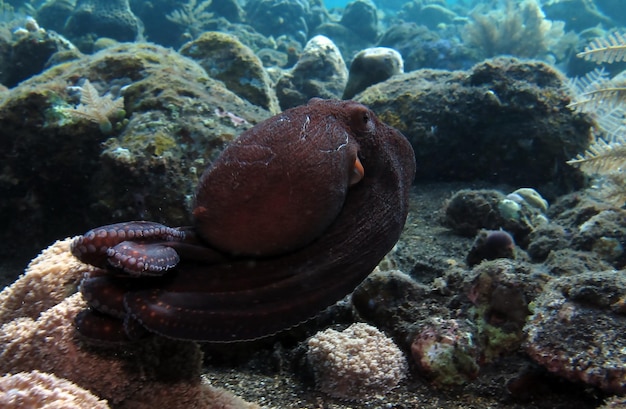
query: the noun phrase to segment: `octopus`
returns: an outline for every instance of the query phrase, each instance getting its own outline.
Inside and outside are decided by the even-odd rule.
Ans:
[[[152,334],[178,339],[211,342],[230,342],[262,338],[295,326],[312,318],[350,293],[375,267],[397,242],[407,218],[409,193],[415,172],[415,155],[407,139],[398,131],[380,121],[370,109],[353,101],[312,99],[308,104],[287,110],[243,132],[202,174],[195,195],[192,226],[172,227],[149,221],[132,221],[98,227],[74,239],[71,248],[77,258],[98,268],[81,279],[80,290],[89,307],[76,316],[75,323],[78,333],[90,341],[112,342],[137,340]]]

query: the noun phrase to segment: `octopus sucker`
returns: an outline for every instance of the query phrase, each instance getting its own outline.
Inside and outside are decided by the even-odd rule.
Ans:
[[[228,342],[261,338],[298,325],[349,294],[373,269],[398,240],[407,217],[409,192],[415,172],[415,157],[411,146],[401,133],[380,121],[372,111],[357,102],[314,99],[306,105],[287,110],[245,131],[206,169],[199,181],[193,205],[193,226],[174,228],[147,221],[119,223],[94,229],[73,241],[72,252],[79,259],[102,269],[100,273],[84,278],[81,290],[91,308],[76,318],[77,330],[88,338],[116,342],[121,336],[133,341],[150,334],[185,340]]]

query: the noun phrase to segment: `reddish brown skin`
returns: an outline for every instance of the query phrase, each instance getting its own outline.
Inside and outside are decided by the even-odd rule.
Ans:
[[[339,110],[334,106],[323,103],[314,104],[318,109],[288,111],[258,125],[243,134],[225,150],[212,166],[205,171],[199,183],[194,213],[196,231],[207,243],[229,254],[264,256],[284,253],[304,246],[318,237],[337,217],[345,200],[359,147],[355,137],[345,131],[345,124],[352,123],[351,113],[362,109],[356,105],[351,109]]]
[[[273,334],[307,320],[350,293],[373,269],[398,240],[408,212],[408,195],[415,171],[414,153],[408,141],[396,130],[384,124],[365,106],[351,101],[312,100],[308,105],[291,109],[269,119],[246,132],[208,169],[199,185],[194,213],[195,227],[163,230],[163,226],[140,222],[160,234],[132,239],[137,245],[129,246],[122,240],[109,239],[120,229],[141,226],[133,222],[96,229],[103,237],[91,240],[93,233],[77,239],[72,252],[84,261],[94,260],[94,253],[102,268],[102,254],[110,254],[109,267],[83,280],[82,291],[92,308],[77,316],[77,328],[84,337],[111,342],[153,333],[173,338],[202,341],[225,342],[254,339]],[[255,164],[254,158],[265,160],[267,150],[280,157],[266,173]],[[365,176],[351,187],[355,155],[363,166]],[[126,257],[141,258],[141,265],[155,267],[149,272],[137,271]],[[244,191],[233,187],[233,172],[243,174]],[[166,248],[172,248],[180,257],[180,262],[174,262]],[[310,143],[298,143],[304,127]],[[285,203],[281,198],[287,192],[296,198]],[[296,144],[292,150],[281,145],[281,140]],[[90,245],[104,246],[92,253]],[[246,203],[246,195],[254,198]]]

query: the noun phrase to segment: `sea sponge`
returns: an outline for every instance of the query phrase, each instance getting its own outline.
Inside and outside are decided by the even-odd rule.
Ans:
[[[0,407],[7,409],[30,408],[43,408],[90,409],[109,409],[108,403],[99,399],[88,391],[67,380],[59,378],[54,375],[35,371],[31,372],[21,372],[13,375],[8,374],[0,377]]]
[[[24,274],[19,277],[14,283],[0,292],[0,325],[19,317],[25,317],[36,319],[42,312],[59,303],[69,295],[76,291],[77,285],[84,273],[93,271],[95,267],[82,263],[71,254],[70,249],[71,237],[55,242],[30,262]]]
[[[313,369],[317,385],[321,391],[335,397],[353,400],[360,400],[383,394],[398,386],[399,382],[406,376],[407,364],[405,356],[392,340],[376,328],[368,324],[362,323],[356,323],[341,332],[331,329],[321,331],[307,341],[308,348],[307,359]]]

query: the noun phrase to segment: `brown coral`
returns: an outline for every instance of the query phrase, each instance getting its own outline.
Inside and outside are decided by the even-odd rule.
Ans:
[[[84,273],[94,270],[95,268],[81,262],[72,255],[69,249],[72,238],[68,238],[57,241],[39,254],[36,258],[31,261],[23,275],[11,285],[0,292],[0,325],[19,317],[24,317],[35,319],[44,311],[57,304],[75,291],[78,283]]]
[[[95,348],[85,345],[75,337],[74,316],[87,306],[80,293],[65,297],[74,290],[76,281],[88,267],[76,260],[69,251],[70,238],[56,242],[32,261],[26,273],[0,294],[0,312],[4,324],[0,328],[0,373],[16,374],[21,372],[42,371],[38,378],[49,379],[53,375],[86,389],[120,408],[146,408],[160,406],[176,408],[258,408],[223,390],[211,387],[200,377],[202,354],[197,344],[154,337],[136,344]],[[10,404],[21,397],[3,395],[0,384],[0,406],[5,407],[3,399],[10,399]],[[15,382],[23,380],[25,375],[15,377]],[[51,407],[74,407],[69,404]],[[36,407],[36,405],[23,405],[19,407]],[[95,404],[81,407],[100,407]],[[40,391],[43,397],[47,396],[45,391]]]
[[[0,378],[0,406],[5,409],[32,408],[55,408],[78,409],[109,409],[108,403],[99,399],[88,391],[67,380],[48,374],[36,371],[5,375]]]

